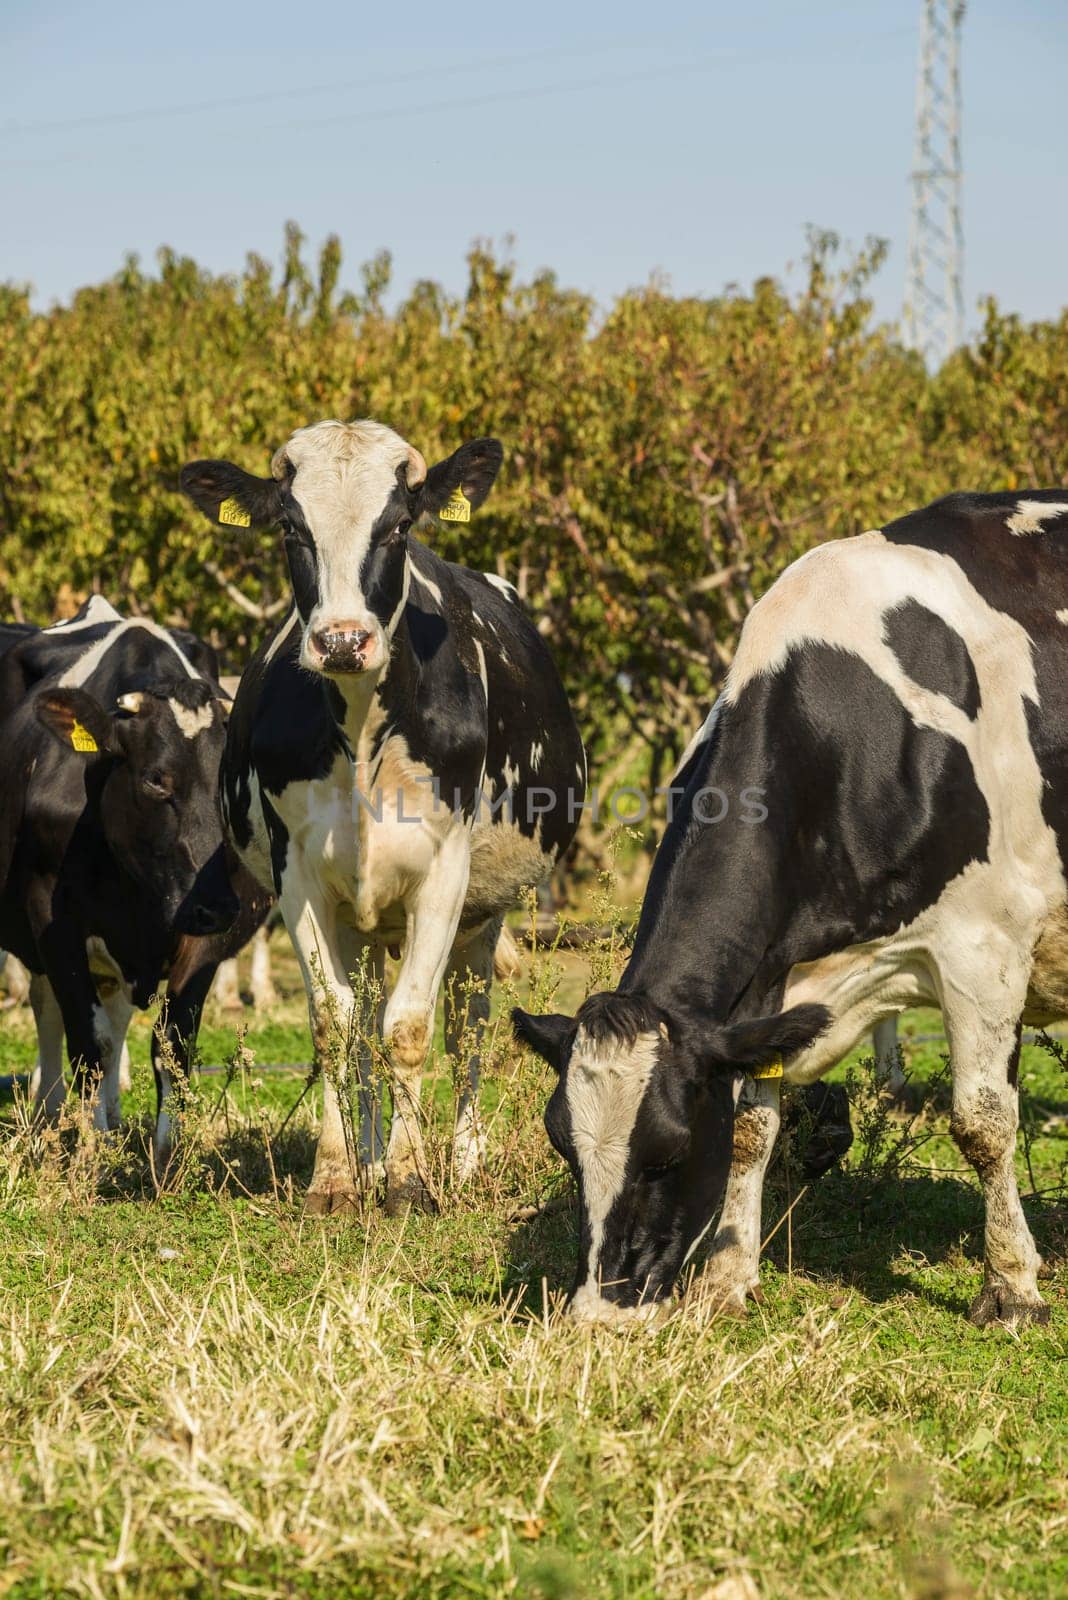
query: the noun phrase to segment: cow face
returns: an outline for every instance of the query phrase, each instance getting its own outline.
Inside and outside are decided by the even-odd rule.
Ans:
[[[100,823],[115,859],[151,898],[168,933],[207,935],[227,930],[237,916],[238,904],[227,873],[218,777],[225,737],[221,707],[206,681],[185,677],[120,697],[115,713],[110,715],[89,692],[68,687],[45,690],[35,701],[36,716],[73,758],[87,762],[86,787],[97,795]]]
[[[732,1154],[734,1087],[737,1071],[806,1045],[825,1026],[826,1014],[820,1007],[800,1007],[779,1016],[725,1028],[687,1013],[669,1015],[640,995],[616,993],[591,996],[573,1019],[558,1015],[535,1017],[513,1010],[515,1034],[552,1065],[560,1076],[544,1117],[550,1140],[572,1169],[579,1193],[579,1263],[569,1308],[576,1318],[606,1320],[650,1314],[669,1295],[692,1247],[705,1232],[724,1191]]]
[[[465,520],[485,500],[500,467],[503,451],[495,439],[476,439],[428,471],[422,455],[389,428],[369,420],[346,424],[330,420],[297,431],[273,457],[271,478],[256,479],[228,462],[200,461],[183,468],[180,487],[216,525],[255,528],[278,524],[282,530],[294,596],[303,631],[300,660],[305,669],[335,678],[382,671],[388,661],[392,638],[403,613],[409,582],[407,534],[420,517],[440,515],[444,520]]]

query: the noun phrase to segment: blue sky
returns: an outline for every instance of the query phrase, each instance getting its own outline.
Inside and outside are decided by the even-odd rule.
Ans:
[[[359,262],[385,247],[393,251],[397,289],[428,276],[460,289],[471,239],[511,237],[522,270],[546,266],[603,302],[659,271],[679,293],[711,293],[769,272],[783,276],[802,254],[806,223],[832,228],[856,243],[872,232],[890,238],[893,252],[876,291],[881,315],[899,315],[907,233],[919,0],[634,4],[481,4],[370,6],[328,0],[163,6],[142,0],[3,0],[0,10],[4,95],[0,125],[0,278],[33,283],[39,305],[114,272],[131,249],[148,261],[163,242],[216,270],[238,270],[249,248],[277,259],[284,220],[295,218],[316,244],[331,230],[342,235],[349,283]],[[1052,315],[1068,300],[1065,83],[1068,72],[1068,6],[1061,0],[972,0],[966,17],[963,59],[967,323],[975,328],[979,295],[990,293],[1030,318]]]

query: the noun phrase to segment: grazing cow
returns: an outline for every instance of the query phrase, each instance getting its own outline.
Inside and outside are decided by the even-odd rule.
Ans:
[[[153,1046],[158,1096],[156,1154],[164,1157],[170,1137],[170,1065],[187,1061],[216,959],[230,951],[222,935],[232,927],[247,936],[260,908],[234,894],[223,829],[218,776],[225,732],[214,676],[197,671],[191,656],[210,666],[214,654],[143,619],[125,621],[101,597],[94,597],[75,619],[6,640],[0,667],[0,711],[9,776],[0,794],[0,943],[30,969],[41,1062],[37,1102],[44,1114],[56,1114],[65,1094],[62,1063],[63,1034],[79,1090],[93,1101],[94,1123],[103,1129],[118,1122],[118,1071],[131,1009],[145,1006],[170,972],[166,1030]]]
[[[296,432],[273,457],[271,477],[257,478],[224,461],[196,462],[183,469],[181,487],[216,525],[282,528],[295,604],[243,674],[229,725],[223,800],[232,837],[251,871],[275,892],[303,969],[318,1061],[329,1064],[332,1038],[367,1037],[377,1025],[391,1053],[394,1114],[384,1161],[389,1210],[428,1202],[417,1100],[439,989],[446,979],[446,1044],[455,1054],[484,1021],[502,916],[524,887],[542,879],[573,835],[586,780],[582,744],[550,654],[508,583],[444,561],[410,535],[420,517],[466,522],[486,497],[500,468],[502,447],[488,438],[467,444],[429,470],[418,450],[380,423],[323,422]],[[366,1047],[361,1064],[359,1171],[355,1170],[334,1076],[325,1071],[323,1121],[307,1208],[322,1213],[351,1204],[381,1156],[381,1128],[368,1080]],[[380,982],[386,949],[402,949],[398,977],[380,1019],[354,995],[349,976],[364,965]],[[456,1167],[463,1176],[478,1162],[476,1053],[457,1115]]]
[[[616,992],[592,996],[574,1017],[515,1015],[516,1032],[556,1067],[560,1078],[545,1115],[549,1135],[578,1178],[581,1224],[574,1312],[593,1317],[625,1314],[668,1295],[727,1191],[705,1276],[714,1299],[740,1308],[758,1283],[762,1181],[778,1126],[780,1082],[811,1084],[876,1023],[914,1004],[942,1007],[953,1073],[951,1133],[980,1178],[986,1206],[985,1283],[970,1311],[975,1323],[1048,1319],[1036,1279],[1041,1264],[1021,1208],[1014,1171],[1020,1020],[1045,1021],[1068,1012],[1068,493],[1039,492],[951,496],[882,529],[813,550],[788,569],[748,616],[727,683],[679,777],[682,794],[654,865],[631,959]]]

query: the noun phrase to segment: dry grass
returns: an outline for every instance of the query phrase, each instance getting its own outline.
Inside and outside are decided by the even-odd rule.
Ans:
[[[546,1077],[496,1030],[487,1044],[486,1174],[461,1191],[450,1180],[448,1121],[454,1074],[446,1061],[426,1102],[438,1217],[388,1221],[372,1203],[350,1223],[305,1222],[298,1202],[312,1162],[315,1096],[257,1078],[255,1064],[237,1053],[233,1082],[210,1081],[186,1116],[184,1157],[157,1193],[144,1155],[144,1119],[124,1144],[101,1145],[69,1128],[44,1137],[15,1117],[0,1129],[0,1596],[337,1595],[703,1596],[710,1600],[781,1596],[944,1597],[1063,1594],[1068,1586],[1068,1408],[1064,1399],[1065,1305],[1052,1285],[1053,1327],[1021,1336],[969,1328],[961,1313],[975,1287],[978,1208],[973,1187],[893,1159],[895,1181],[882,1183],[866,1148],[853,1175],[832,1176],[803,1199],[771,1247],[764,1304],[744,1323],[716,1323],[686,1305],[655,1332],[573,1329],[557,1315],[574,1251],[568,1191],[540,1127]],[[1048,1255],[1063,1251],[1063,1215],[1051,1199],[1032,1204]],[[561,973],[551,958],[535,970],[535,1003],[546,1003]],[[950,1159],[933,1123],[923,1161]],[[772,1227],[790,1189],[784,1179],[769,1201]]]

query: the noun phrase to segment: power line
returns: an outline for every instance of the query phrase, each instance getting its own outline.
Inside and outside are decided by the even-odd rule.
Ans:
[[[0,138],[110,126],[120,126],[225,110],[242,109],[315,95],[394,86],[442,76],[442,67],[438,65],[398,73],[351,79],[159,107],[144,107],[131,110],[89,114],[71,118],[26,122],[10,121],[0,125]],[[558,47],[481,59],[467,64],[468,70],[494,70],[605,52],[604,43],[582,46]]]
[[[721,51],[696,62],[691,59],[627,73],[603,74],[578,81],[500,90],[433,101],[417,100],[394,106],[351,112],[340,112],[325,118],[300,118],[285,122],[257,122],[248,130],[258,138],[273,131],[317,130],[338,126],[409,120],[421,115],[441,113],[632,85],[667,78],[687,78],[731,66],[767,63],[791,57],[780,50],[747,52]],[[251,104],[327,91],[327,86],[290,91],[282,95],[260,95],[224,101],[202,102],[195,106],[160,108],[159,117],[215,110],[240,109]],[[156,114],[138,111],[61,123],[24,124],[20,130],[27,133],[132,122]],[[82,149],[59,156],[30,159],[15,157],[0,158],[0,168],[14,166],[38,168],[67,163],[90,153]],[[415,73],[329,86],[333,89],[386,86],[390,83],[413,82],[432,74],[421,70]],[[500,62],[519,64],[552,55],[589,54],[594,47],[574,51],[542,52],[532,55],[499,58]],[[912,30],[893,28],[874,37],[891,38]],[[856,41],[867,44],[873,42],[872,35]],[[442,76],[440,69],[432,69],[434,78]]]

